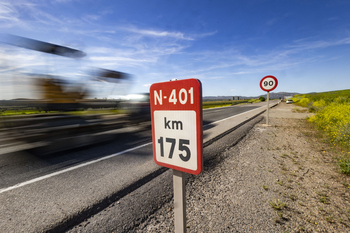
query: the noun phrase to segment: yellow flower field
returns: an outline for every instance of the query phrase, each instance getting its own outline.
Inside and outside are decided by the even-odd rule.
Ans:
[[[312,123],[320,130],[325,133],[330,143],[334,146],[340,147],[342,150],[341,158],[338,163],[341,171],[346,174],[350,175],[350,90],[343,90],[339,91],[298,95],[293,97],[293,102],[304,107],[308,107],[310,112],[316,113],[307,120]]]

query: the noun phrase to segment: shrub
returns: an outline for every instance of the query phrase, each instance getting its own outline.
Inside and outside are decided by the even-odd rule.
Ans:
[[[350,104],[341,104],[333,103],[325,107],[314,116],[309,118],[309,121],[314,123],[318,128],[326,133],[330,139],[330,141],[334,144],[336,143],[346,147],[346,148],[350,148]]]
[[[350,175],[350,160],[348,159],[342,159],[341,161],[340,159],[339,165],[341,172],[345,174]]]
[[[302,99],[305,105],[306,101],[305,98],[310,100],[312,102],[312,106],[309,102],[309,112],[316,112],[316,114],[308,118],[309,121],[316,125],[316,127],[322,131],[328,136],[329,140],[333,145],[337,145],[341,147],[343,151],[350,150],[350,89],[346,90],[336,91],[331,92],[317,93],[296,96],[300,101],[300,103]],[[341,172],[345,174],[350,175],[350,159],[348,153],[342,155],[338,163]]]
[[[318,101],[315,101],[312,105],[318,108],[323,107],[327,106],[326,105],[326,102],[322,99]]]
[[[311,105],[310,110],[312,109],[315,111],[309,111],[311,112],[320,111],[326,106],[326,102],[322,99],[321,100],[313,102],[312,107]]]
[[[334,99],[334,102],[342,104],[349,103],[350,101],[349,97],[344,96],[340,96],[340,97]]]
[[[310,102],[311,101],[307,98],[303,98],[299,101],[299,105],[303,107],[308,107],[308,105]]]
[[[293,99],[292,97],[293,103],[298,103],[300,100],[301,99],[297,97],[293,97]]]
[[[257,103],[261,101],[258,99],[251,99],[247,101],[250,103]]]
[[[259,99],[261,101],[265,101],[265,98],[262,96],[260,96]]]

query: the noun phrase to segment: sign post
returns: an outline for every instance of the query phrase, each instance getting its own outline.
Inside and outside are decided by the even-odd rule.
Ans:
[[[173,177],[174,199],[174,222],[175,232],[178,233],[185,233],[186,231],[186,199],[185,180],[185,176],[184,178],[185,173],[177,170],[173,170]]]
[[[202,142],[203,137],[202,120],[202,87],[200,81],[196,79],[186,79],[152,84],[150,88],[151,117],[152,125],[153,155],[156,164],[173,169],[174,200],[175,232],[180,233],[186,232],[186,213],[185,184],[184,173],[188,173],[196,175],[201,173],[203,165],[202,152],[203,145]]]
[[[260,86],[262,90],[267,92],[267,111],[266,124],[268,127],[269,123],[269,92],[273,90],[277,87],[278,83],[278,81],[274,76],[270,75],[266,76],[260,81]]]

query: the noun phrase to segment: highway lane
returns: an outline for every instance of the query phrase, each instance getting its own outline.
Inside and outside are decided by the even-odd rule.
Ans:
[[[154,172],[160,169],[152,160],[151,134],[150,130],[141,130],[136,128],[119,134],[117,138],[111,142],[57,154],[49,157],[42,158],[25,152],[0,155],[0,202],[5,203],[0,208],[3,214],[0,221],[6,221],[6,217],[12,216],[12,224],[6,225],[0,231],[15,232],[17,224],[21,224],[29,218],[31,222],[23,225],[28,232],[62,228],[66,227],[61,221],[69,216],[75,216],[75,221],[80,221],[77,213],[84,217],[90,212],[96,212],[101,206],[100,200],[105,200],[105,205],[130,191],[127,187],[138,185],[138,181],[144,182],[152,178]],[[214,122],[247,111],[249,112],[262,106],[264,104],[256,104],[248,106],[246,105],[224,108],[204,110],[204,125],[211,124],[210,130],[218,128]],[[41,213],[50,210],[50,215],[30,214],[28,210],[34,210]],[[68,219],[66,225],[73,223]],[[11,201],[14,197],[15,203]]]
[[[220,108],[208,109],[203,110],[203,125],[204,125],[224,119],[234,115],[240,114],[244,112],[249,111],[258,107],[261,107],[261,104],[245,104],[247,105],[243,105],[224,107]]]
[[[0,189],[2,189],[38,177],[67,168],[71,166],[76,165],[122,151],[139,146],[145,143],[151,142],[151,132],[150,128],[139,127],[135,126],[127,129],[122,129],[115,135],[115,139],[107,143],[100,144],[73,150],[61,152],[46,156],[42,156],[31,153],[27,151],[23,151],[2,154],[0,149]],[[211,109],[207,109],[203,111],[203,125],[207,125],[226,118],[235,115],[260,107],[259,105],[241,105]]]

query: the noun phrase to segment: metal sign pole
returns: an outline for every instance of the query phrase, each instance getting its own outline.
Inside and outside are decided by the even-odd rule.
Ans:
[[[184,177],[185,173],[177,170],[173,170],[173,177],[174,197],[174,217],[175,233],[186,233],[186,208],[185,189],[185,181]]]
[[[269,90],[267,93],[267,114],[266,125],[269,125]]]

